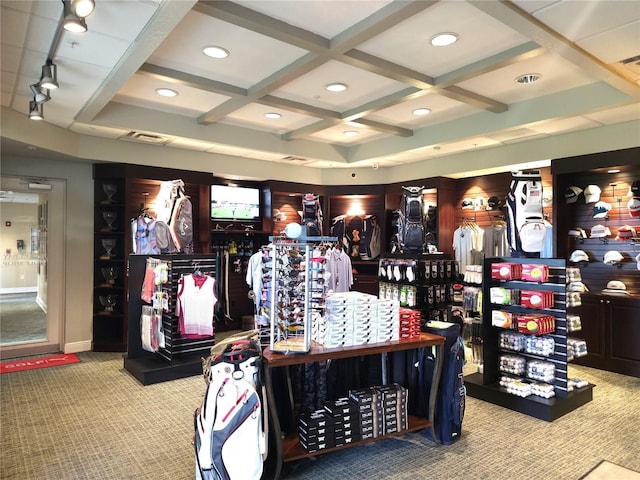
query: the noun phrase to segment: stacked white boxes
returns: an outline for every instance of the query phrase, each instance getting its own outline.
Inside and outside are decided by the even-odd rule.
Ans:
[[[353,345],[365,345],[377,342],[377,332],[374,320],[377,314],[377,306],[378,298],[373,295],[356,292],[351,292],[358,295],[353,295],[354,309],[354,330]]]
[[[333,293],[328,295],[326,301],[325,317],[326,323],[324,340],[323,344],[327,347],[332,348],[353,345],[354,321],[354,307],[353,296],[348,294],[352,292],[347,292],[343,293]]]
[[[394,300],[382,300],[373,295],[354,291],[355,292],[332,293],[326,296],[325,315],[313,322],[313,340],[330,348],[346,346],[363,345],[398,340],[400,331],[399,302]]]
[[[376,343],[399,340],[400,324],[400,320],[399,313],[400,305],[397,300],[388,300],[378,299],[377,305],[376,326]]]

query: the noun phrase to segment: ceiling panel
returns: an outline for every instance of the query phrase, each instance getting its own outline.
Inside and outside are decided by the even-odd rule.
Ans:
[[[318,107],[342,112],[359,106],[379,97],[391,94],[406,88],[405,84],[335,61],[329,61],[310,72],[274,91],[272,95],[295,101],[309,104]],[[325,85],[337,82],[347,84],[349,88],[343,92],[332,93],[325,89]]]
[[[239,109],[228,115],[225,119],[225,123],[243,125],[249,125],[260,130],[273,132],[281,134],[310,125],[320,120],[319,118],[265,105],[255,103],[251,103]],[[282,116],[278,119],[269,119],[264,116],[268,113],[277,113]]]
[[[359,49],[382,58],[434,77],[444,74],[462,67],[469,63],[485,58],[526,42],[527,38],[495,20],[466,2],[440,2],[361,45]],[[430,44],[431,37],[441,32],[453,32],[459,36],[458,42],[446,47],[435,47]]]
[[[476,107],[436,94],[430,94],[377,111],[371,114],[369,118],[379,121],[412,129],[422,128],[422,127],[456,119],[480,111]],[[421,116],[411,113],[418,108],[427,108],[431,110],[429,114]]]
[[[635,56],[640,55],[640,21],[635,21],[623,26],[609,30],[605,32],[585,38],[576,42],[580,46],[584,48],[597,57],[602,61],[606,63],[614,63]],[[637,7],[640,11],[640,2]]]
[[[197,12],[191,11],[154,53],[148,62],[226,83],[248,88],[274,73],[305,54],[304,50]],[[214,59],[203,54],[202,49],[206,46],[218,46],[230,51],[230,56],[224,59]]]
[[[134,75],[123,87],[114,98],[116,102],[153,109],[160,109],[164,112],[190,116],[198,116],[225,102],[230,97],[214,93],[201,91],[195,88],[183,85],[176,86],[161,80],[140,75]],[[171,88],[178,92],[177,97],[162,97],[155,92],[159,88]]]
[[[394,165],[585,129],[640,119],[640,66],[621,66],[614,62],[640,54],[640,3],[636,1],[600,0],[568,1],[546,0],[486,1],[468,0],[416,2],[363,0],[276,0],[226,1],[100,0],[87,22],[89,31],[81,35],[64,34],[53,44],[63,6],[59,0],[0,1],[2,104],[24,115],[33,96],[28,86],[38,80],[50,49],[58,68],[59,88],[44,106],[45,122],[85,135],[119,138],[133,129],[173,139],[172,148],[213,152],[237,158],[327,168],[331,165]],[[459,41],[448,47],[432,47],[429,42],[433,34],[445,31],[458,33]],[[201,48],[210,45],[225,47],[231,55],[222,61],[204,56]],[[542,98],[561,92],[574,99],[561,109]],[[527,85],[516,84],[515,77],[529,73],[541,74],[540,81]],[[572,90],[587,88],[594,93],[588,102],[575,101]],[[344,93],[329,93],[324,87],[334,81],[350,86]],[[167,86],[179,91],[176,98],[159,97],[154,90]],[[431,114],[419,117],[411,114],[415,108],[430,108]],[[283,116],[277,120],[266,120],[263,114],[275,111]],[[535,109],[535,116],[521,114],[525,107]],[[345,138],[344,131],[357,130],[359,135]],[[193,125],[193,139],[184,135],[189,125]]]
[[[632,22],[640,20],[640,8],[638,2],[633,0],[608,0],[604,1],[586,0],[581,1],[563,0],[535,12],[534,16],[568,39],[574,42]]]
[[[364,19],[391,2],[387,1],[372,1],[368,0],[348,1],[304,0],[293,0],[281,2],[275,1],[254,0],[237,2],[242,5],[277,19],[330,39],[334,37],[354,24]]]
[[[510,65],[466,81],[460,82],[459,86],[509,104],[519,102],[585,85],[597,80],[576,66],[563,60],[559,55],[549,53],[537,57]],[[517,77],[530,73],[540,74],[541,78],[537,82],[528,84],[520,84],[515,81]]]

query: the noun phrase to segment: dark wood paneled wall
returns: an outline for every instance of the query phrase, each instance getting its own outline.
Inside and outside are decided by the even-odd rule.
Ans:
[[[597,293],[604,288],[610,280],[619,280],[625,283],[628,291],[635,295],[640,294],[640,275],[635,258],[640,252],[640,242],[615,240],[619,229],[623,224],[635,227],[640,237],[640,218],[631,218],[627,206],[630,199],[629,188],[633,181],[640,180],[640,148],[635,150],[635,155],[629,156],[631,152],[627,150],[621,152],[617,162],[611,151],[601,156],[595,155],[558,160],[558,171],[563,172],[554,176],[555,190],[559,193],[556,202],[556,234],[557,256],[569,259],[572,252],[577,249],[585,251],[590,256],[590,262],[581,264],[581,271],[584,282],[591,291]],[[582,193],[575,204],[566,204],[563,196],[566,189],[571,186],[576,186],[583,190],[589,185],[597,185],[601,190],[600,200],[609,203],[612,207],[606,218],[593,218],[595,203],[585,203],[585,197]],[[597,238],[577,239],[568,236],[568,231],[576,227],[583,228],[589,237],[594,225],[606,225],[612,233],[608,238]],[[611,250],[619,251],[625,259],[618,265],[608,265],[604,263],[604,255]],[[619,166],[621,172],[609,174],[606,170]],[[581,165],[597,166],[591,170],[580,169]],[[556,170],[556,160],[553,164],[554,174]],[[619,159],[626,159],[627,163],[621,163]],[[569,170],[573,164],[575,171]]]

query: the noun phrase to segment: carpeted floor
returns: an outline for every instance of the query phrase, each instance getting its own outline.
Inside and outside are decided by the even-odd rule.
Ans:
[[[191,442],[193,412],[200,402],[206,386],[200,376],[143,387],[124,370],[121,355],[105,353],[80,353],[81,363],[4,375],[0,378],[1,458],[0,478],[8,480],[52,479],[175,480],[195,478]],[[603,460],[640,472],[640,458],[636,448],[640,443],[640,379],[574,366],[570,373],[595,383],[594,401],[552,423],[542,421],[468,397],[462,438],[452,446],[437,446],[425,439],[422,433],[410,434],[287,464],[286,478],[293,480],[428,479],[536,480],[579,479]]]
[[[4,345],[26,342],[42,341],[47,339],[47,321],[46,314],[36,302],[36,297],[34,293],[33,295],[4,295],[0,296],[0,343]]]

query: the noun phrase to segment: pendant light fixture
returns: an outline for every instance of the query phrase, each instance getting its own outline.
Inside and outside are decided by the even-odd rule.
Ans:
[[[76,15],[81,18],[85,18],[93,13],[95,6],[95,0],[71,0],[71,8],[73,12]]]
[[[29,118],[32,120],[42,120],[44,119],[43,108],[43,103],[38,104],[35,100],[35,99],[30,101],[29,108]]]
[[[86,22],[83,17],[77,15],[72,8],[71,1],[69,0],[62,0],[63,6],[63,28],[67,31],[74,33],[82,33],[86,32],[88,28]]]
[[[38,104],[44,103],[50,100],[51,98],[47,89],[44,93],[38,84],[33,84],[29,86],[34,96],[34,101]]]
[[[42,73],[41,78],[39,84],[41,88],[49,90],[57,89],[59,86],[57,80],[57,67],[49,58],[46,63],[42,68]]]

